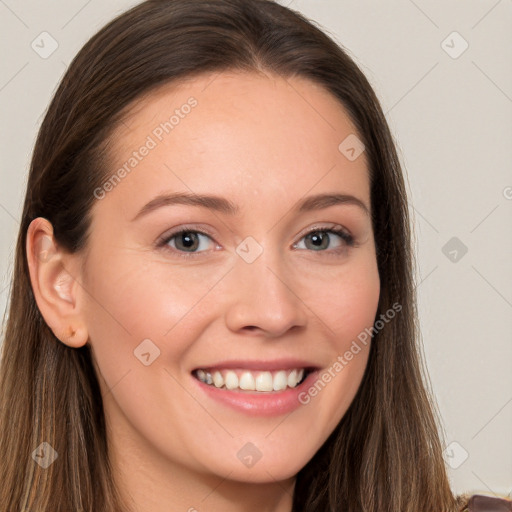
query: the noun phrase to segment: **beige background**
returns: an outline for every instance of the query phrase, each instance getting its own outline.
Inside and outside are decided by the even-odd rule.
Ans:
[[[318,22],[342,44],[358,62],[377,92],[397,141],[409,184],[417,243],[419,305],[426,361],[443,420],[451,479],[455,490],[510,495],[512,488],[512,153],[512,0],[458,1],[393,0],[388,2],[352,0],[281,0],[283,4],[300,11]],[[1,46],[0,103],[1,107],[0,234],[0,311],[6,307],[13,253],[30,154],[44,111],[69,62],[86,40],[115,15],[137,2],[130,1],[67,0],[40,2],[33,0],[0,0]],[[47,31],[59,46],[45,59],[30,47]],[[51,39],[46,39],[45,49],[51,49]]]

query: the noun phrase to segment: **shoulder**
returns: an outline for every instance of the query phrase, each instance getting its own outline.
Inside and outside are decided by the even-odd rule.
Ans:
[[[466,507],[465,507],[462,512],[512,512],[512,501],[503,498],[480,495],[473,495],[468,499]]]

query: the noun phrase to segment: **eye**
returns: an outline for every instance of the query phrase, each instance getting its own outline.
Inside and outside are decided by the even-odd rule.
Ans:
[[[340,228],[320,228],[315,227],[306,234],[294,247],[298,249],[307,249],[324,252],[328,249],[340,250],[348,246],[353,246],[355,245],[353,236],[345,230]]]
[[[184,229],[167,236],[158,245],[164,247],[169,247],[179,252],[192,253],[202,252],[211,248],[211,244],[215,244],[210,236],[199,231]]]
[[[163,249],[172,251],[180,256],[186,257],[210,250],[214,249],[218,246],[210,235],[194,229],[184,228],[170,234],[164,235],[157,245]],[[293,246],[294,249],[302,249],[311,250],[317,252],[328,252],[329,248],[332,252],[343,251],[348,246],[355,246],[355,241],[352,235],[343,228],[324,228],[314,227]]]

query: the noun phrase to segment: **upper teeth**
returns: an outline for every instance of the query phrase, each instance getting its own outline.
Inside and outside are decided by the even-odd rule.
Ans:
[[[195,372],[198,379],[206,384],[213,385],[218,388],[224,387],[229,390],[239,389],[266,392],[284,390],[288,387],[293,388],[301,381],[304,375],[304,369],[282,370],[272,372],[268,371],[254,372],[246,370],[217,370],[212,372],[200,369]]]

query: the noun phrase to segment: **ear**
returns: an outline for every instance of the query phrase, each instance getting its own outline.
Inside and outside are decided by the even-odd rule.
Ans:
[[[80,284],[80,260],[79,255],[69,253],[59,248],[53,236],[53,228],[50,222],[40,217],[32,221],[27,231],[26,250],[32,288],[39,309],[44,319],[57,338],[70,347],[77,348],[86,344],[88,340],[88,333],[81,310],[82,300],[82,288]]]

